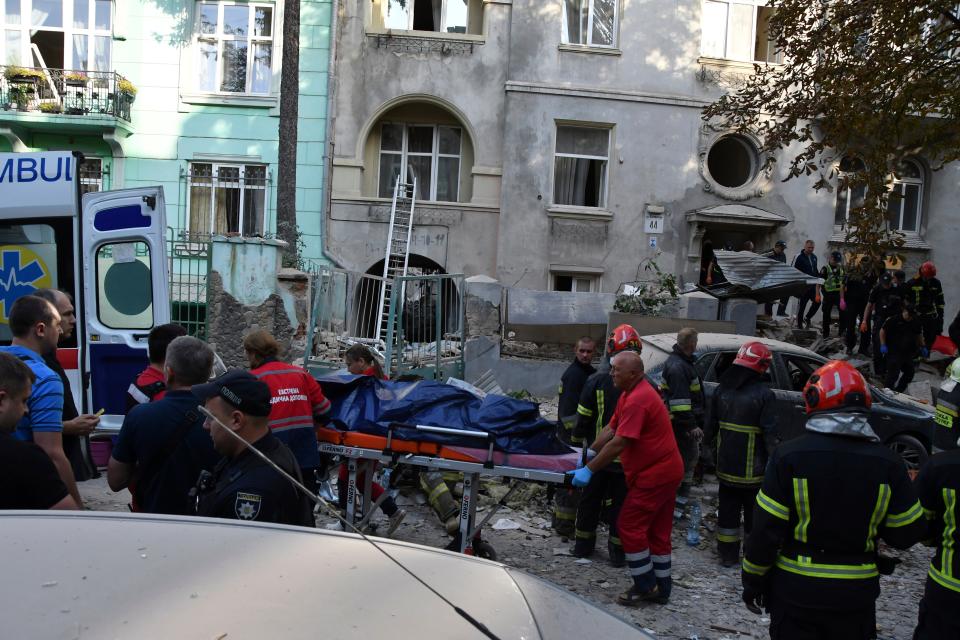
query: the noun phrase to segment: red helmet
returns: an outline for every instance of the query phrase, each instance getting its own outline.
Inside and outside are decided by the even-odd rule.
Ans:
[[[872,403],[870,392],[863,375],[847,361],[831,361],[814,371],[802,391],[807,413],[835,410],[858,409],[869,409]]]
[[[621,324],[613,330],[608,339],[607,346],[607,355],[611,356],[625,350],[632,350],[638,353],[642,353],[642,343],[638,333],[630,324]]]
[[[921,277],[926,278],[931,278],[935,277],[937,272],[935,264],[931,261],[926,261],[920,266],[919,271]]]
[[[747,368],[762,374],[767,371],[772,361],[772,355],[768,347],[761,342],[751,341],[742,345],[738,352],[733,364]]]

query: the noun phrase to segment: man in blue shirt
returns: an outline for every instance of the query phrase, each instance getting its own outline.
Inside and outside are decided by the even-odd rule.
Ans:
[[[63,386],[59,376],[45,364],[42,354],[55,350],[61,335],[59,312],[52,304],[36,296],[29,295],[18,298],[12,306],[8,315],[12,344],[1,349],[25,362],[34,373],[35,378],[28,401],[28,413],[17,423],[15,437],[20,440],[35,443],[47,454],[77,505],[82,508],[82,503],[76,484],[72,468],[63,449],[62,436]]]
[[[200,400],[192,393],[191,386],[208,381],[215,354],[209,346],[197,338],[182,336],[173,340],[167,348],[163,367],[166,381],[166,393],[162,399],[134,406],[126,416],[108,464],[107,480],[111,490],[118,491],[128,487],[133,495],[135,511],[179,515],[192,514],[192,507],[188,503],[188,495],[202,471],[211,471],[219,459],[210,438],[203,427],[203,417],[197,409]]]

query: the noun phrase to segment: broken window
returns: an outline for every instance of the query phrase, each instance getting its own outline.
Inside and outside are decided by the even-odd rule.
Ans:
[[[567,44],[603,47],[616,47],[616,41],[618,14],[618,0],[563,0],[562,41]]]
[[[189,232],[199,236],[220,235],[254,237],[263,235],[264,229],[267,181],[266,165],[234,165],[190,162],[188,178],[188,190]]]
[[[461,155],[461,128],[451,126],[392,123],[384,123],[381,128],[380,160],[378,186],[378,197],[392,198],[396,182],[402,167],[406,167],[406,182],[412,184],[416,179],[418,200],[456,202],[459,198],[459,186]]]
[[[568,126],[557,126],[554,185],[554,204],[561,205],[602,208],[606,206],[606,192],[608,157],[610,130],[605,128]]]
[[[589,275],[574,273],[552,273],[552,291],[580,292],[594,292],[598,290],[598,278],[593,275]]]
[[[770,37],[769,22],[774,12],[772,8],[765,6],[767,0],[742,0],[735,2],[727,0],[705,0],[703,4],[701,54],[707,57],[753,62],[781,63],[782,57]]]
[[[429,31],[451,33],[467,33],[469,0],[384,0],[384,24],[387,29]]]
[[[268,94],[271,89],[273,70],[273,38],[274,14],[272,4],[242,4],[230,2],[200,2],[197,8],[196,40],[197,70],[197,89],[208,92]]]

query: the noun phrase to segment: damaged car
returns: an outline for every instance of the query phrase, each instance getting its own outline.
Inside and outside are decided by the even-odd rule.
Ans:
[[[732,363],[741,345],[747,341],[759,341],[766,345],[773,353],[773,361],[763,380],[773,391],[777,402],[778,430],[783,441],[803,434],[806,415],[801,391],[811,374],[829,360],[814,352],[798,346],[777,340],[740,335],[701,333],[698,340],[698,349],[695,355],[695,366],[703,382],[705,396],[709,398],[715,389],[720,376]],[[910,472],[916,472],[928,460],[934,428],[934,409],[907,396],[871,385],[872,405],[870,413],[870,423],[882,442],[901,456]],[[676,336],[672,333],[643,336],[643,355],[648,376],[658,384],[663,366],[671,352]]]

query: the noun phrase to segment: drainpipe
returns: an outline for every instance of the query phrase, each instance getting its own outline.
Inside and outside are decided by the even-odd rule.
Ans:
[[[343,267],[329,252],[329,239],[327,231],[327,220],[332,214],[332,180],[335,140],[335,118],[334,114],[337,71],[337,45],[340,35],[339,0],[331,0],[331,30],[330,53],[328,71],[328,90],[326,121],[326,143],[327,151],[325,155],[325,186],[324,191],[325,203],[320,222],[321,244],[323,256],[336,267]]]

